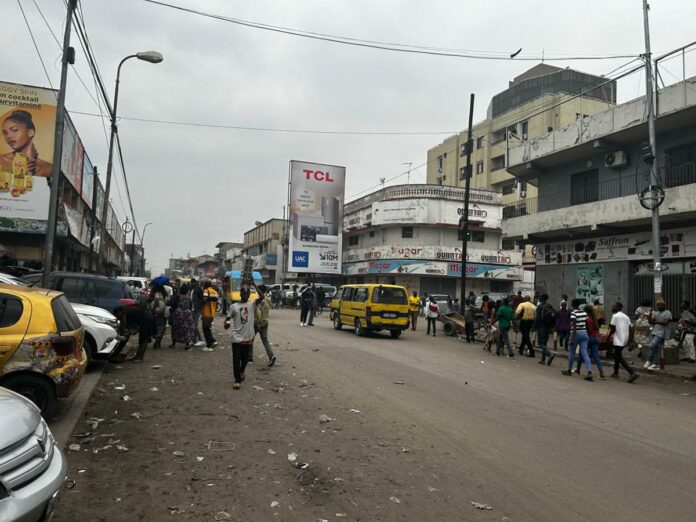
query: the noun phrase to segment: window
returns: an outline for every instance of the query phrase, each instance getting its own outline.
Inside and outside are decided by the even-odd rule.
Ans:
[[[571,205],[582,204],[597,201],[598,199],[598,169],[595,169],[571,175]]]
[[[443,156],[439,156],[437,159],[438,172],[441,173],[442,173],[443,169]]]
[[[8,327],[18,322],[23,313],[23,306],[21,300],[11,296],[0,296],[0,328]]]
[[[405,291],[401,288],[395,288],[379,286],[374,288],[372,298],[373,303],[394,304],[407,304],[407,297]]]
[[[113,293],[115,297],[121,298],[123,296],[119,294],[118,296],[119,292],[115,292],[121,285],[112,281],[106,280],[94,280],[94,283],[96,290],[97,297],[98,296],[104,297]]]
[[[484,148],[484,137],[478,137],[476,140],[476,149],[479,150]]]
[[[502,128],[495,131],[491,134],[491,144],[494,145],[498,143],[502,142],[506,140],[507,129],[506,128]]]
[[[363,302],[367,301],[368,292],[368,288],[364,287],[359,287],[361,288],[356,289],[352,300],[355,302]]]
[[[81,298],[84,292],[85,283],[85,279],[81,279],[70,277],[66,277],[62,279],[60,291],[64,293],[69,300]]]
[[[499,170],[505,168],[505,155],[503,154],[490,159],[490,170],[492,171]]]
[[[473,231],[469,230],[468,233],[469,237],[468,242],[472,242],[483,243],[485,239],[485,235],[483,231]],[[458,240],[463,242],[463,230],[460,229],[458,232]]]
[[[576,113],[576,120],[581,120],[585,118],[590,117],[586,114],[578,113]]]
[[[671,148],[665,150],[665,169],[664,182],[666,187],[673,187],[687,184],[696,183],[696,143],[690,143]]]
[[[354,289],[355,288],[349,287],[348,288],[344,288],[343,291],[341,299],[345,301],[351,301]]]
[[[60,296],[51,302],[51,306],[56,324],[59,332],[71,332],[79,329],[82,325],[80,320],[65,296]]]
[[[471,173],[470,167],[465,166],[460,168],[460,172],[459,179],[462,180],[466,179],[467,175],[467,169],[469,172],[469,177],[468,175],[469,179],[471,176],[470,171]]]
[[[375,236],[375,233],[372,229],[369,233],[369,237],[372,238]]]
[[[505,250],[515,250],[516,248],[515,240],[509,239],[503,239],[502,242],[502,249]]]
[[[514,193],[515,191],[515,182],[511,182],[513,183],[508,183],[502,186],[502,194],[505,195],[509,195]]]
[[[412,238],[414,237],[414,233],[413,228],[412,226],[404,226],[406,227],[402,227],[402,238]]]
[[[526,140],[528,136],[528,121],[523,121],[521,124],[521,139]]]
[[[462,157],[466,155],[467,153],[467,142],[460,144],[460,156]]]
[[[484,171],[484,163],[482,162],[478,162],[476,165],[476,173],[478,174],[482,174]]]
[[[359,235],[353,235],[348,238],[348,245],[351,246],[355,246],[359,245]]]

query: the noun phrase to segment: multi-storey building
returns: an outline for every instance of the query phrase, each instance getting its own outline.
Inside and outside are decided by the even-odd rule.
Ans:
[[[616,84],[605,78],[545,64],[539,64],[513,79],[506,90],[493,97],[489,105],[486,119],[476,124],[472,130],[473,146],[471,160],[472,169],[471,187],[493,191],[501,193],[503,203],[535,196],[535,187],[517,182],[506,170],[506,155],[508,143],[527,142],[535,139],[554,129],[560,128],[584,117],[607,109],[616,103]],[[467,131],[465,130],[429,150],[427,154],[427,183],[458,187],[464,186],[466,175],[466,153]],[[584,94],[569,101],[580,92]]]
[[[268,283],[280,282],[283,277],[283,253],[282,240],[286,230],[287,220],[274,218],[263,223],[257,222],[255,227],[244,233],[243,254],[252,257],[254,261],[254,269],[260,272],[264,281]]]
[[[575,121],[534,140],[510,143],[508,171],[520,180],[538,187],[538,196],[508,204],[504,211],[503,231],[507,238],[533,244],[536,250],[537,288],[546,290],[557,304],[562,293],[589,300],[599,299],[609,304],[619,299],[631,310],[644,299],[652,299],[654,287],[652,268],[651,211],[642,205],[639,196],[649,185],[648,167],[644,159],[648,133],[645,96]],[[662,276],[662,284],[656,283],[674,313],[683,298],[696,303],[696,89],[696,77],[661,89],[657,94],[657,151],[655,162],[661,177],[664,199],[659,208],[661,219],[660,250],[667,267]]]
[[[459,228],[463,213],[464,189],[431,185],[402,185],[385,188],[344,205],[343,273],[348,282],[357,283],[365,282],[398,284],[423,293],[442,293],[457,297],[461,291],[462,233]],[[521,281],[521,253],[501,250],[501,228],[502,210],[500,193],[472,189],[469,200],[469,222],[470,238],[468,244],[467,289],[479,293],[486,291],[512,292],[514,282]]]
[[[238,242],[221,242],[216,245],[217,250],[216,257],[218,265],[218,277],[220,278],[224,277],[224,273],[234,269],[238,270],[242,268],[242,261],[244,245]]]

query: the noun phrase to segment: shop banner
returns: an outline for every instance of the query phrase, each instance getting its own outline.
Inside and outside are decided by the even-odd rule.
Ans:
[[[451,277],[461,277],[461,263],[451,262],[442,262],[407,259],[403,260],[392,260],[370,261],[344,264],[344,275],[386,274],[421,275]],[[467,265],[467,278],[482,278],[504,280],[522,280],[522,272],[520,267],[473,263]]]
[[[93,165],[85,152],[84,157],[83,165],[82,186],[81,193],[84,201],[88,208],[92,208],[93,201],[94,179]]]
[[[345,250],[343,254],[343,263],[371,260],[386,259],[411,259],[445,261],[462,261],[462,249],[458,247],[446,246],[379,246],[370,248]],[[522,253],[515,251],[467,249],[467,262],[508,265],[518,266],[522,264]]]
[[[83,160],[84,151],[82,143],[72,122],[66,113],[63,142],[61,169],[64,175],[79,194],[82,192]]]
[[[341,274],[342,232],[345,179],[345,167],[295,161],[290,161],[290,189],[289,216],[291,228],[289,238],[288,272],[296,272],[326,274]]]
[[[641,233],[617,235],[609,235],[598,238],[543,244],[537,245],[537,264],[544,265],[587,263],[612,261],[647,260],[653,258],[651,231]],[[696,228],[683,228],[663,231],[660,236],[660,251],[662,259],[668,259],[688,257],[696,257]]]
[[[97,184],[96,215],[97,220],[101,223],[102,219],[105,197],[105,192],[100,180],[96,177],[95,181],[98,185]]]
[[[404,199],[388,201],[376,202],[372,204],[372,212],[371,225],[377,225],[411,223],[426,223],[428,220],[428,205],[429,201],[425,199]]]
[[[0,82],[0,122],[3,138],[0,142],[0,231],[40,233],[46,232],[50,191],[46,178],[51,176],[54,145],[57,91],[30,86]]]
[[[602,264],[587,264],[578,266],[576,270],[576,298],[583,299],[589,303],[593,303],[598,298],[602,304],[604,301],[604,270]]]

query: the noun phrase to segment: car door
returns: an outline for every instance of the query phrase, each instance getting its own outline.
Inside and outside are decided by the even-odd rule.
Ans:
[[[11,359],[23,340],[27,331],[30,321],[32,309],[31,303],[28,299],[3,292],[0,295],[0,370]]]
[[[353,316],[359,319],[361,325],[367,327],[366,304],[368,298],[369,288],[367,287],[359,287],[354,291],[351,304],[351,308]]]
[[[340,316],[341,323],[346,324],[352,324],[353,320],[352,312],[350,309],[351,304],[352,296],[354,289],[353,287],[347,287],[343,289],[343,290],[339,304]]]

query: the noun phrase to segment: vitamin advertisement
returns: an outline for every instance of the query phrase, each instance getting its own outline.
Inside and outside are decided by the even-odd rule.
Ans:
[[[0,82],[0,124],[2,131],[2,140],[0,140],[0,231],[45,232],[50,190],[46,179],[51,175],[54,144],[56,109],[56,92],[48,89],[4,82]]]

